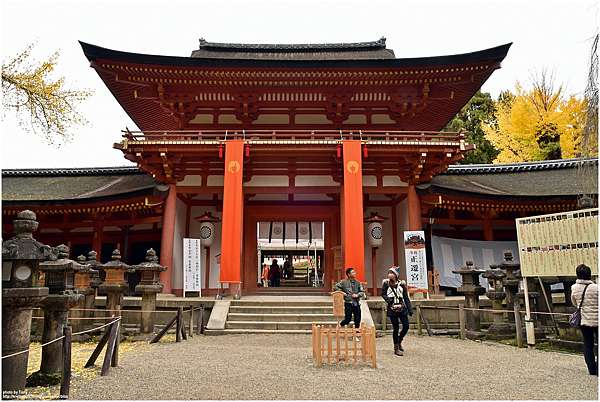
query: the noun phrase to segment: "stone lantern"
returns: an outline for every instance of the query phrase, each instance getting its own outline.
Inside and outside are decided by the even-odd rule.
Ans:
[[[488,329],[488,338],[493,339],[504,339],[513,337],[513,332],[509,324],[504,321],[503,302],[506,296],[506,292],[504,290],[504,282],[506,275],[506,273],[495,265],[490,265],[490,269],[486,271],[482,276],[487,279],[491,287],[491,289],[486,292],[486,296],[492,301],[492,307],[494,311],[493,316],[493,322]]]
[[[142,293],[141,318],[140,332],[143,334],[151,334],[154,330],[154,314],[153,312],[156,308],[156,303],[157,293],[162,292],[163,286],[159,279],[160,272],[164,272],[167,268],[159,264],[157,255],[154,249],[150,248],[146,254],[145,261],[137,265],[132,265],[130,269],[140,272],[141,282],[136,286],[135,291]]]
[[[47,297],[49,290],[45,287],[37,287],[38,283],[39,263],[51,258],[51,248],[33,239],[33,233],[39,226],[34,212],[26,210],[19,213],[13,222],[15,237],[2,243],[2,277],[3,281],[2,298],[2,357],[29,349],[31,327],[32,309]],[[7,392],[21,390],[25,388],[27,370],[28,352],[2,359],[2,392]]]
[[[460,274],[462,278],[462,286],[456,290],[465,296],[465,308],[479,309],[479,296],[485,293],[485,289],[479,284],[479,276],[486,271],[473,265],[473,261],[466,261],[465,267],[460,268],[452,271],[453,273]],[[480,329],[480,315],[479,311],[466,310],[466,336],[470,338],[476,338],[482,336]]]
[[[79,303],[84,297],[74,291],[74,285],[75,271],[85,267],[74,261],[69,259],[69,247],[65,245],[59,245],[54,250],[56,259],[41,263],[39,269],[45,273],[45,284],[49,289],[50,295],[41,303],[44,314],[44,324],[42,338],[42,343],[47,343],[63,335],[63,328],[68,325],[68,314],[70,309]],[[43,348],[40,370],[30,376],[26,381],[29,386],[58,384],[61,379],[63,360],[62,342],[58,341]]]
[[[93,289],[97,290],[101,284],[103,280],[100,274],[100,268],[102,265],[97,259],[97,252],[93,250],[87,253],[87,257],[86,264],[88,264],[93,271],[91,274],[90,285]]]
[[[122,305],[122,299],[124,291],[128,288],[128,283],[125,281],[124,276],[125,272],[131,268],[128,265],[121,261],[121,256],[120,251],[117,249],[113,251],[111,261],[107,263],[98,265],[98,267],[104,270],[105,274],[105,279],[98,289],[107,294],[106,308],[110,316],[119,312]]]
[[[83,268],[75,272],[75,288],[76,292],[84,296],[77,306],[80,310],[73,311],[72,318],[88,318],[93,316],[93,311],[95,303],[95,290],[92,286],[92,279],[94,275],[98,275],[98,271],[94,269],[93,270],[89,264],[86,264],[86,257],[83,255],[79,255],[76,260]],[[85,326],[85,320],[73,320],[72,325],[74,332],[80,332]]]

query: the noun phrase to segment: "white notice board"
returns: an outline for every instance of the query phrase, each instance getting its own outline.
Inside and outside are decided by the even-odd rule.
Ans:
[[[184,238],[183,243],[183,292],[185,297],[185,292],[199,292],[199,296],[201,296],[201,276],[202,272],[201,267],[201,259],[202,251],[200,239]]]
[[[426,257],[425,240],[424,231],[404,231],[404,241],[406,268],[407,284],[409,288],[415,288],[419,290],[428,291],[428,283]]]

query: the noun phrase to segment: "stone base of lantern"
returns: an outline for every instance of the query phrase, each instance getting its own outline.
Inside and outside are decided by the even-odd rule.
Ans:
[[[64,327],[68,324],[67,320],[69,310],[78,304],[85,296],[75,293],[66,293],[49,295],[42,303],[42,308],[44,312],[44,329],[41,342],[46,343],[62,336]],[[43,348],[40,370],[27,378],[27,386],[38,386],[53,385],[57,384],[55,380],[57,376],[60,383],[63,361],[63,347],[61,341],[57,341]]]
[[[156,306],[157,293],[161,292],[163,288],[163,284],[153,285],[137,285],[135,289],[136,292],[141,292],[142,296],[140,330],[140,336],[143,337],[154,332],[154,321]]]
[[[49,289],[45,287],[39,288],[6,288],[2,290],[2,354],[3,356],[29,349],[32,314],[32,309],[48,296]],[[16,391],[25,389],[27,372],[28,352],[2,360],[2,391]]]

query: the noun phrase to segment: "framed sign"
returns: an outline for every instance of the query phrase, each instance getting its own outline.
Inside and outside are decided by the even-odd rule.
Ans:
[[[426,257],[425,240],[424,231],[404,231],[404,242],[406,266],[407,284],[408,288],[413,288],[428,292],[428,283]]]
[[[522,218],[516,218],[517,236],[521,268],[521,272],[524,277],[541,276],[575,276],[575,270],[578,265],[583,264],[590,266],[593,275],[598,275],[598,208],[588,209]]]
[[[201,260],[202,252],[201,239],[185,238],[183,240],[183,294],[185,297],[185,292],[198,292],[201,297],[201,276],[202,272],[201,267]]]

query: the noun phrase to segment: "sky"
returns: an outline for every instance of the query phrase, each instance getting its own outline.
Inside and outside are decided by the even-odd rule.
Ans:
[[[564,85],[568,94],[581,95],[585,89],[592,38],[598,31],[599,6],[597,1],[579,0],[515,1],[511,0],[393,1],[372,0],[366,1],[259,0],[231,1],[152,0],[84,1],[1,0],[2,59],[3,63],[35,41],[34,57],[42,59],[57,51],[61,52],[56,73],[65,77],[68,87],[94,90],[94,95],[79,107],[89,124],[71,129],[71,139],[53,145],[18,125],[11,110],[3,110],[1,141],[1,168],[35,168],[117,166],[131,165],[112,144],[121,140],[121,129],[138,129],[109,92],[82,53],[78,40],[117,50],[175,56],[189,56],[201,37],[214,42],[261,43],[309,43],[374,41],[384,36],[398,58],[435,56],[470,52],[514,42],[501,68],[495,72],[482,88],[496,98],[500,91],[513,88],[517,80],[526,85],[533,73],[546,69],[553,73],[557,82]]]

